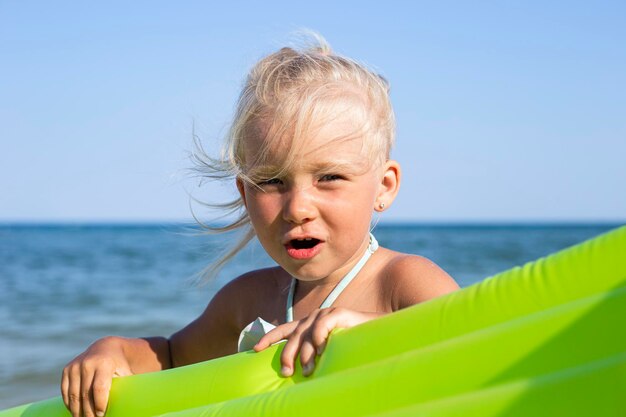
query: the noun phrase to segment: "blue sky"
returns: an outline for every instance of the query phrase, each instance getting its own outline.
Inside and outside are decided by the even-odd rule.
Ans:
[[[336,50],[373,66],[390,80],[398,124],[397,146],[393,155],[404,167],[403,187],[393,207],[383,216],[382,221],[624,221],[626,211],[626,2],[594,2],[414,2],[346,1],[286,2],[152,2],[0,2],[0,221],[191,221],[188,193],[204,199],[218,200],[233,197],[231,184],[202,184],[188,175],[192,122],[208,149],[218,149],[246,71],[257,59],[290,41],[292,32],[307,27],[322,33]]]

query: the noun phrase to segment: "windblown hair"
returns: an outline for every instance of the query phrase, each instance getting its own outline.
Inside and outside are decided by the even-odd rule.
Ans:
[[[333,52],[327,42],[320,35],[312,34],[312,42],[302,48],[286,47],[261,59],[249,72],[238,101],[236,110],[220,159],[208,156],[198,141],[192,158],[197,172],[204,178],[226,180],[240,179],[254,183],[260,178],[256,167],[263,167],[270,153],[276,149],[284,150],[284,155],[278,156],[281,163],[274,175],[279,176],[297,162],[297,156],[305,141],[321,127],[331,121],[347,115],[355,129],[350,135],[334,138],[334,140],[347,140],[357,138],[362,141],[362,149],[373,165],[387,161],[395,138],[395,119],[389,96],[389,84],[384,78],[362,64]],[[201,273],[205,281],[211,278],[256,235],[240,197],[230,202],[207,205],[224,213],[223,218],[237,218],[224,226],[213,226],[200,223],[209,233],[220,233],[240,229],[244,230],[241,239]],[[262,138],[262,145],[251,161],[246,159],[245,146],[253,137],[257,142]],[[278,157],[272,154],[273,162]]]

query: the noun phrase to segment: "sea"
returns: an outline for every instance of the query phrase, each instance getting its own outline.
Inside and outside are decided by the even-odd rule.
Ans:
[[[137,336],[170,335],[198,316],[216,291],[229,280],[247,271],[274,264],[255,240],[223,269],[216,279],[201,285],[197,281],[202,271],[234,236],[207,235],[194,225],[176,224],[23,224],[0,224],[0,409],[59,395],[60,376],[63,366],[98,338],[108,335]],[[442,267],[464,288],[487,277],[578,243],[622,225],[618,223],[584,224],[377,224],[374,233],[382,246],[427,257]]]

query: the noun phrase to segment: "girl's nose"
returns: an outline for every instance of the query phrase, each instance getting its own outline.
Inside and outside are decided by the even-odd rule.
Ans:
[[[283,219],[291,223],[300,224],[313,220],[317,215],[317,209],[314,203],[313,197],[307,189],[294,189],[287,193],[283,206]]]

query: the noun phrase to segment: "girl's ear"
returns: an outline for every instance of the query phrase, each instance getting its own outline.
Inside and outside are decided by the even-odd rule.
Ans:
[[[236,181],[236,185],[244,205],[247,208],[246,196],[245,191],[245,186],[243,180],[237,176]]]
[[[375,203],[374,210],[381,212],[388,208],[394,200],[399,190],[401,179],[401,169],[399,163],[393,160],[387,160],[384,166],[383,174],[379,188],[379,191]]]

